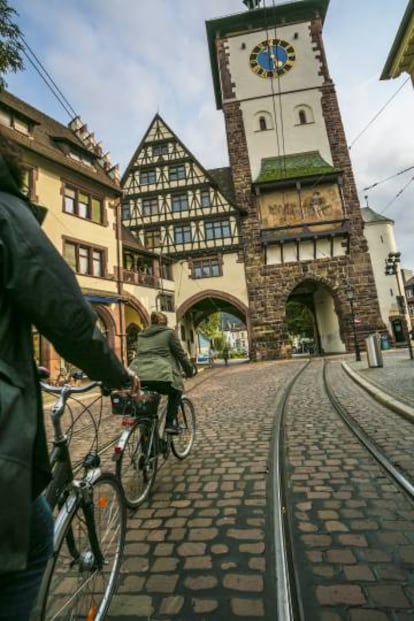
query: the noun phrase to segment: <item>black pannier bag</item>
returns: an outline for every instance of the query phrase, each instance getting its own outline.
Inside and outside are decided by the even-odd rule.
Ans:
[[[138,395],[132,396],[123,392],[114,392],[111,394],[112,414],[132,417],[136,416],[145,415],[155,416],[157,412],[160,399],[160,394],[156,392],[144,390],[141,390]]]

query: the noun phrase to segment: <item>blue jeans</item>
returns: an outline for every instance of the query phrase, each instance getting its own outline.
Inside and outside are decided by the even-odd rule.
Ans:
[[[30,540],[30,546],[28,554],[28,563],[25,570],[18,571],[0,575],[0,621],[29,621],[31,611],[33,607],[40,587],[41,581],[47,562],[53,551],[53,517],[49,506],[44,496],[39,496],[32,505]]]

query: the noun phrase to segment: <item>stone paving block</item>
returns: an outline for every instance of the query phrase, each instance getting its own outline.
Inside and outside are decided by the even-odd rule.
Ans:
[[[254,600],[255,599],[239,598],[232,598],[230,601],[232,612],[237,616],[244,617],[251,620],[257,618],[264,617],[264,608],[263,603],[260,599]]]
[[[316,594],[319,602],[322,606],[327,605],[331,605],[333,606],[342,604],[351,605],[360,605],[365,603],[365,598],[361,588],[357,585],[347,585],[337,584],[339,585],[325,586],[319,585],[316,589]]]

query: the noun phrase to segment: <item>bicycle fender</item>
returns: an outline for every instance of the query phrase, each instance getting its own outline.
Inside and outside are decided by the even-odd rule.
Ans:
[[[123,431],[122,432],[116,444],[115,443],[114,452],[112,458],[113,461],[118,461],[120,458],[125,448],[126,443],[129,436],[129,429]]]

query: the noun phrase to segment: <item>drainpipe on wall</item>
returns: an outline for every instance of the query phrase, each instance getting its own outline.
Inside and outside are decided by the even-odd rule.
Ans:
[[[122,266],[121,239],[122,238],[120,213],[121,211],[121,199],[117,199],[115,206],[116,234],[117,254],[117,265],[116,274],[117,292],[119,297],[118,306],[119,312],[120,344],[121,361],[125,364],[125,349],[124,344],[125,332],[123,307],[123,303],[121,299],[123,291],[123,287],[122,285],[123,281],[121,277],[123,277]]]

